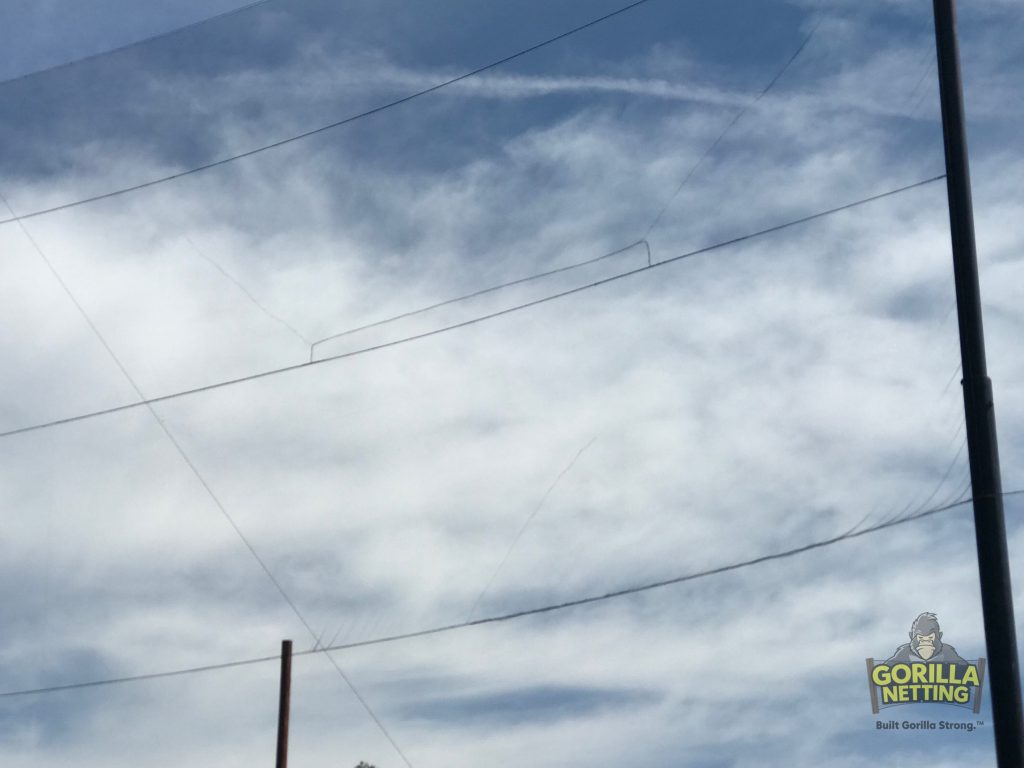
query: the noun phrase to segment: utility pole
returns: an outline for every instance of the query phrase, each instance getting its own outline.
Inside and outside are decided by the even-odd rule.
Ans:
[[[1024,728],[1017,647],[991,382],[987,374],[974,227],[954,0],[933,0],[950,222],[963,378],[963,390],[983,615],[988,661],[998,768],[1022,768],[1024,764]]]
[[[290,703],[292,640],[282,640],[280,684],[279,713],[277,739],[276,768],[287,768]]]

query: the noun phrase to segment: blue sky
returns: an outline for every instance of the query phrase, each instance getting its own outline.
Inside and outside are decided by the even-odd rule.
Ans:
[[[945,189],[941,182],[443,335],[157,405],[158,416],[317,635],[351,642],[484,616],[613,590],[776,552],[959,497],[966,477]],[[936,176],[943,167],[929,2],[652,2],[500,68],[337,130],[139,192],[0,227],[0,350],[5,364],[0,423],[4,431],[137,400],[137,395],[26,235],[30,235],[143,393],[159,395],[311,359],[307,342],[480,288],[587,259],[647,238],[654,261]],[[864,658],[890,656],[919,612],[937,613],[948,641],[970,659],[984,654],[972,520],[964,508],[800,556],[570,611],[333,655],[413,765],[670,766],[993,764],[992,731],[927,735],[876,731],[864,680]],[[330,123],[468,71],[617,8],[618,2],[325,2],[278,0],[74,66],[28,74],[232,9],[227,3],[54,2],[5,4],[0,17],[0,193],[22,214],[158,178]],[[7,691],[274,654],[284,636],[306,649],[314,642],[149,411],[140,409],[0,439],[4,533],[0,545],[0,689]],[[273,750],[277,667],[268,663],[188,677],[0,701],[0,758],[5,766],[254,765]],[[1024,488],[1021,213],[1022,28],[1015,3],[990,0],[961,8],[961,33],[983,296],[1006,490]],[[291,746],[294,764],[404,764],[323,655],[297,659]],[[643,247],[600,262],[318,345],[321,358],[465,321],[647,264]],[[1023,496],[1006,500],[1012,563],[1021,562]],[[809,43],[764,99],[754,99],[813,30]],[[672,193],[742,108],[746,110],[676,196]],[[907,710],[884,716],[965,718],[962,710]]]

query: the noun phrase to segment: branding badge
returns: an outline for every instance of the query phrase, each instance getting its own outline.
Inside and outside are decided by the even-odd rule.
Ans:
[[[953,646],[942,641],[943,634],[934,613],[922,613],[914,620],[909,633],[909,642],[902,645],[885,661],[866,659],[872,711],[875,715],[887,707],[909,704],[946,704],[968,709],[975,713],[980,712],[985,666],[985,658],[970,660],[962,658]]]

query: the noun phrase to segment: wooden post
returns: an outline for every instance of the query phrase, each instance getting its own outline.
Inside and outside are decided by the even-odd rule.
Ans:
[[[871,699],[872,713],[877,715],[879,712],[879,707],[876,688],[874,683],[872,674],[875,666],[873,658],[867,658],[866,662],[870,695]]]
[[[277,745],[276,768],[287,768],[291,676],[292,640],[283,640],[282,645],[278,728],[277,737]]]
[[[993,713],[997,765],[1001,768],[1024,767],[1024,718],[1007,543],[991,381],[987,373],[964,112],[954,0],[933,0],[953,261],[959,323],[966,429],[971,477],[982,606]]]

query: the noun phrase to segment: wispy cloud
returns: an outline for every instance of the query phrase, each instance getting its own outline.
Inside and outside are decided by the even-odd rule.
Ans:
[[[520,608],[707,568],[839,533],[962,490],[960,393],[949,382],[958,362],[944,193],[941,184],[508,317],[380,353],[164,404],[158,410],[316,630],[346,641],[462,619],[566,459],[600,434],[515,547],[486,601],[495,610]],[[506,72],[475,81],[408,112],[131,197],[36,220],[30,228],[145,392],[164,392],[309,358],[307,349],[188,246],[191,237],[262,304],[309,338],[633,243],[737,108],[748,103],[749,66],[706,65],[687,37],[683,59],[623,52],[601,71]],[[553,616],[346,653],[342,662],[416,765],[755,765],[776,754],[795,767],[935,759],[936,742],[873,731],[862,660],[893,651],[916,613],[933,609],[960,652],[983,653],[972,521],[959,512],[787,561]],[[274,653],[284,635],[302,641],[292,615],[145,414],[127,413],[0,441],[5,535],[0,539],[3,690]],[[655,260],[942,172],[936,123],[906,116],[924,52],[917,37],[865,47],[889,13],[877,3],[831,39],[826,32],[789,84],[739,122],[651,232]],[[40,151],[50,139],[71,170],[10,174],[2,192],[26,206],[169,170],[194,154],[213,154],[430,80],[450,65],[378,55],[372,67],[311,74],[316,56],[296,54],[209,80],[193,75],[149,79],[123,135],[91,133],[80,143],[60,124],[12,143]],[[0,702],[0,754],[5,765],[166,765],[203,760],[250,766],[272,750],[276,670],[272,664],[131,686]],[[4,428],[133,399],[15,229],[0,227]],[[1006,113],[971,113],[982,275],[1006,487],[1022,487],[1020,311],[1019,160],[999,132]],[[392,752],[322,658],[296,663],[293,762],[397,765]],[[337,348],[397,337],[612,274],[647,260],[642,251],[356,335]],[[951,764],[991,760],[990,731],[940,744]],[[1020,549],[1019,498],[1011,503],[1012,548]],[[679,8],[665,4],[655,19],[679,29]],[[972,82],[972,99],[999,107],[983,82]],[[165,138],[158,125],[187,103]],[[1001,33],[982,17],[983,37]]]

